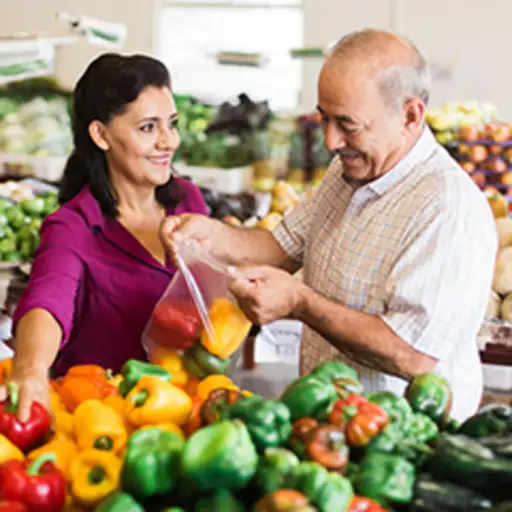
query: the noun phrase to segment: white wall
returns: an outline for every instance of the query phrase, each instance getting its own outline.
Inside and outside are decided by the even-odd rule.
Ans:
[[[511,93],[512,75],[509,53],[512,43],[512,0],[428,0],[361,0],[357,3],[351,0],[305,0],[305,45],[326,44],[353,30],[368,27],[388,29],[406,35],[416,43],[430,62],[436,67],[447,68],[451,71],[451,76],[435,79],[433,86],[432,105],[452,100],[487,100],[495,102],[503,119],[512,120],[512,97]],[[305,108],[316,104],[316,80],[321,61],[307,63],[304,69],[304,88],[302,102]]]
[[[131,53],[135,52],[152,53],[154,39],[153,26],[154,17],[160,0],[1,0],[0,5],[0,35],[4,36],[17,32],[45,32],[49,35],[68,35],[68,29],[65,23],[55,19],[55,12],[62,11],[77,15],[83,14],[110,21],[127,23],[128,35],[122,52]],[[58,49],[56,64],[56,74],[65,86],[72,87],[76,80],[89,62],[99,54],[108,51],[103,48],[92,46],[82,41],[76,44]]]

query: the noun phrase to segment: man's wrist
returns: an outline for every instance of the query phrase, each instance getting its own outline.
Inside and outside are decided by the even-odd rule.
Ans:
[[[293,319],[305,322],[308,316],[309,306],[312,294],[315,294],[315,292],[301,281],[297,281],[294,291],[293,304],[294,304],[292,309],[291,316]]]

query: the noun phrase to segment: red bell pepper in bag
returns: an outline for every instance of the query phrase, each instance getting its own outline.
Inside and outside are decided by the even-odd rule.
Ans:
[[[22,503],[18,501],[0,501],[0,512],[28,512],[28,510],[26,506]]]
[[[152,323],[150,334],[152,341],[158,345],[169,348],[180,349],[185,349],[190,347],[198,338],[200,334],[202,326],[201,320],[195,304],[192,300],[184,300],[174,299],[172,300],[165,300],[156,305],[153,312]]]
[[[25,505],[27,512],[59,512],[65,507],[67,484],[64,474],[53,464],[56,458],[53,453],[45,453],[33,461],[28,460],[22,461],[8,461],[0,466],[0,500],[15,501]]]
[[[29,419],[23,423],[18,420],[16,416],[18,405],[18,390],[17,385],[13,382],[9,382],[8,387],[9,395],[6,401],[0,402],[0,433],[6,437],[16,446],[22,451],[26,452],[44,442],[50,431],[51,425],[51,417],[48,411],[38,402],[32,402]]]

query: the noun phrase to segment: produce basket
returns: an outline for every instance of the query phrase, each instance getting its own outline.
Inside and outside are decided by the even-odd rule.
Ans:
[[[506,366],[512,366],[512,322],[508,322],[500,319],[485,319],[481,327],[477,338],[481,356],[482,362],[488,364],[492,364]]]
[[[4,153],[0,153],[0,175],[15,177],[32,177],[54,183],[58,182],[61,178],[68,157],[41,157],[18,154]]]

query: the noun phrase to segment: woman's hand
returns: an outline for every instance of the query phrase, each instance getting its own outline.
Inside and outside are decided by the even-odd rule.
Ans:
[[[29,420],[32,402],[36,401],[43,405],[51,415],[49,392],[48,370],[33,369],[28,371],[17,372],[15,367],[11,381],[17,384],[19,396],[18,407],[16,415],[20,422],[24,422]],[[8,391],[6,386],[0,386],[0,401],[8,399]]]

